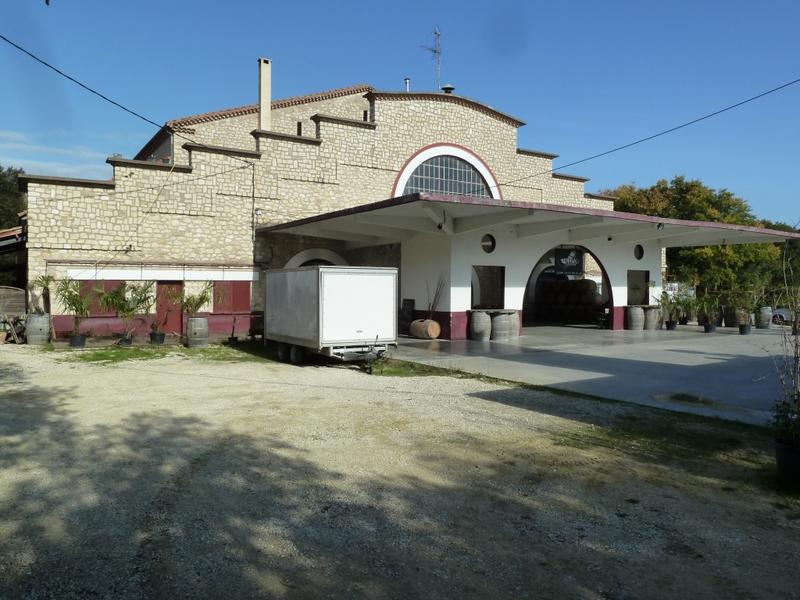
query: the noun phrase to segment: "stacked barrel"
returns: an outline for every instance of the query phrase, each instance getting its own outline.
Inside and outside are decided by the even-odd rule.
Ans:
[[[562,280],[556,281],[550,280],[540,281],[537,286],[537,290],[535,308],[537,320],[564,323],[595,323],[603,310],[603,300],[601,295],[598,291],[596,282],[590,279]]]

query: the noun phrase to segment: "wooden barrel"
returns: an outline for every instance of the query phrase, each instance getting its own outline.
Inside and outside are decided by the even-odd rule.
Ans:
[[[642,307],[636,306],[628,306],[626,313],[626,329],[631,330],[640,330],[644,329],[644,311]]]
[[[579,300],[579,293],[574,291],[572,291],[568,293],[567,298],[567,303],[572,306],[573,306],[577,304]]]
[[[27,314],[25,334],[27,343],[33,345],[40,345],[45,344],[49,341],[50,335],[50,318],[49,314]]]
[[[491,319],[486,311],[471,311],[470,330],[470,339],[484,341],[490,339],[492,326],[491,325]]]
[[[508,338],[519,338],[520,326],[519,313],[515,311],[507,315],[508,319]]]
[[[644,307],[644,321],[643,328],[646,330],[654,330],[657,328],[659,319],[661,312],[660,307]]]
[[[424,339],[434,339],[438,338],[441,332],[440,325],[436,321],[429,319],[418,319],[411,322],[410,328],[410,332],[413,337]]]
[[[187,320],[186,344],[188,347],[197,348],[207,347],[209,342],[208,339],[208,319],[204,317],[194,317]]]
[[[491,332],[490,339],[495,340],[504,340],[510,338],[510,329],[509,314],[505,313],[495,313],[491,315]]]
[[[773,311],[771,307],[762,307],[756,314],[756,329],[770,329],[772,322]]]

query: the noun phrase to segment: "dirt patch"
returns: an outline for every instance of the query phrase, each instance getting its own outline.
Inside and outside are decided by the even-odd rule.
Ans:
[[[0,597],[310,597],[576,597],[587,598],[664,597],[797,597],[795,559],[800,549],[800,498],[773,490],[771,438],[764,430],[618,403],[600,402],[474,379],[439,376],[376,377],[348,368],[294,367],[251,355],[245,363],[227,355],[224,362],[185,354],[99,364],[65,361],[63,354],[5,345],[0,354]]]

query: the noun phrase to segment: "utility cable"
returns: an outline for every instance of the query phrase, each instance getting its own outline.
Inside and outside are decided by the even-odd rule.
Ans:
[[[143,121],[160,129],[165,126],[172,134],[201,146],[206,146],[177,131],[167,124],[160,124],[136,111],[114,100],[63,71],[42,58],[11,40],[0,32],[0,39],[31,58],[42,65],[77,85],[90,93],[115,106],[135,117]],[[242,159],[232,154],[226,153],[226,155],[249,165],[255,164],[253,162]]]
[[[496,188],[501,185],[509,185],[517,182],[562,170],[566,168],[587,162],[660,137],[713,117],[794,85],[800,82],[800,78],[795,79],[746,99],[678,125],[639,139],[581,159],[538,173],[499,183],[490,187]]]

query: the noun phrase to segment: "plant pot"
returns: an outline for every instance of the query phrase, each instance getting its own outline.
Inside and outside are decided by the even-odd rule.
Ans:
[[[677,329],[677,321],[671,320],[667,321],[665,321],[665,326],[667,331],[673,331]]]
[[[123,336],[117,341],[117,345],[121,346],[128,347],[132,346],[133,338],[132,334],[127,336]]]
[[[747,335],[751,333],[751,326],[748,322],[748,324],[740,324],[738,327],[740,336],[741,335]]]
[[[775,454],[778,480],[783,485],[789,487],[796,487],[800,486],[800,446],[775,439]]]
[[[86,335],[81,334],[71,335],[69,345],[73,348],[81,348],[85,347],[86,339]]]
[[[704,328],[704,333],[708,334],[709,333],[714,333],[716,330],[717,324],[712,322],[713,323],[707,323],[703,326]]]
[[[165,341],[165,332],[152,332],[149,334],[150,340],[150,344],[155,345],[163,345]]]

